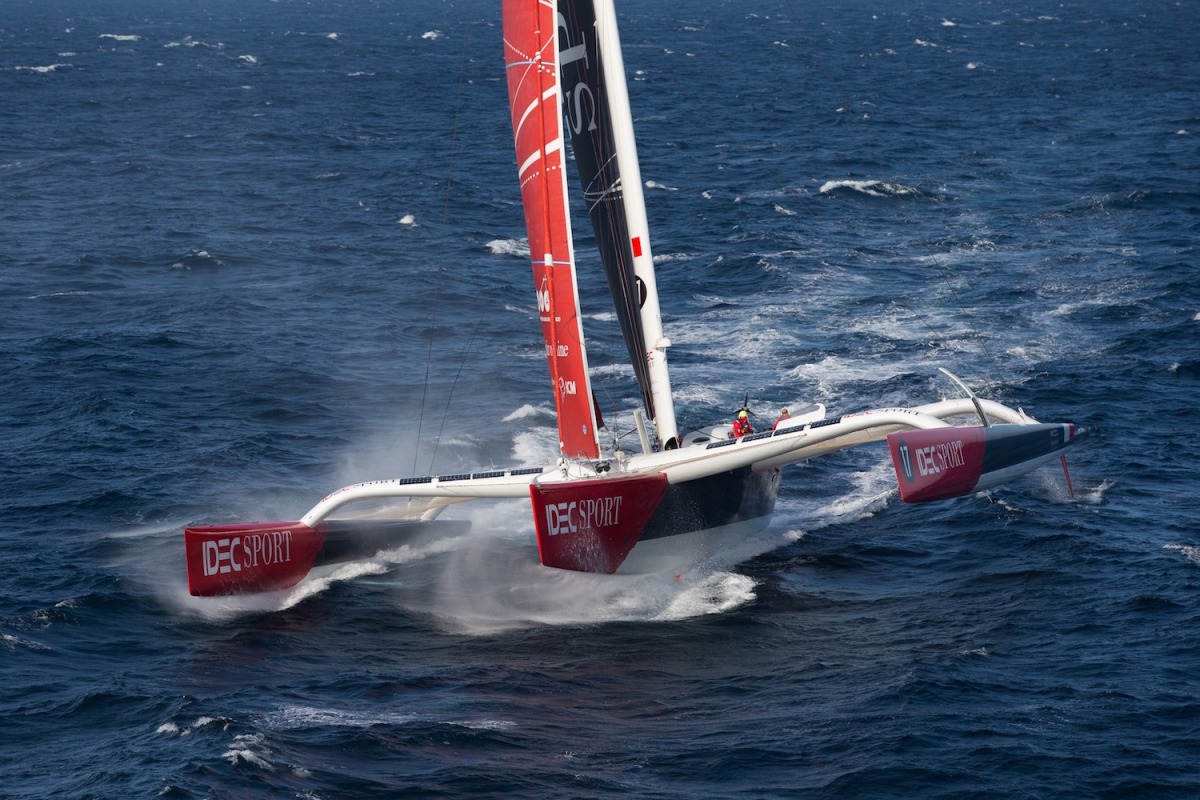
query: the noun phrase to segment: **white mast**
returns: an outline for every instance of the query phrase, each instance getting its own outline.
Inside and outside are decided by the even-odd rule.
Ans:
[[[616,18],[611,0],[594,0],[597,23],[597,40],[608,98],[627,224],[634,258],[634,273],[645,290],[645,301],[640,308],[641,325],[648,350],[646,356],[655,414],[655,425],[660,446],[678,446],[678,433],[668,371],[666,350],[671,344],[663,331],[641,179]]]

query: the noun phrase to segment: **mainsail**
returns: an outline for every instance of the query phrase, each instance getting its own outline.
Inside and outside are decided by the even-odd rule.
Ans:
[[[566,183],[561,93],[558,79],[557,16],[553,2],[533,0],[506,0],[502,9],[507,74],[516,153],[539,311],[556,404],[561,452],[568,457],[598,458],[599,454],[596,419],[582,334]]]

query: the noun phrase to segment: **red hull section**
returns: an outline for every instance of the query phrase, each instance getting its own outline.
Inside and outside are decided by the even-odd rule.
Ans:
[[[888,443],[896,473],[902,500],[909,503],[923,502],[958,497],[969,493],[977,484],[981,475],[985,445],[984,427],[950,427],[927,430],[914,430],[888,436]]]
[[[280,590],[292,587],[307,575],[324,545],[326,536],[324,528],[320,525],[315,530],[299,522],[267,522],[185,528],[184,533],[189,592],[197,597]]]
[[[664,474],[655,474],[531,485],[530,490],[541,563],[546,566],[585,572],[611,574],[617,570],[641,537],[647,523],[657,508],[669,483]]]
[[[986,489],[1020,476],[1056,457],[1073,443],[1075,432],[1072,424],[1032,424],[1028,425],[998,425],[987,427],[951,427],[908,431],[890,434],[887,438],[903,502],[911,503],[934,501],[967,495],[973,491]]]

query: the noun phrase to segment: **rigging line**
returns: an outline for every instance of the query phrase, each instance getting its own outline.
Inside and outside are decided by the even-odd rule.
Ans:
[[[448,393],[438,433],[434,440],[432,452],[430,456],[428,474],[432,474],[435,459],[450,411],[453,395],[463,372],[476,337],[484,320],[485,316],[481,314],[478,319],[466,346],[457,372]]]
[[[971,331],[975,340],[979,342],[989,361],[996,365],[1000,363],[991,351],[988,345],[988,341],[975,325],[972,316],[959,302],[955,304]],[[940,333],[930,323],[927,318],[906,301],[902,299],[896,299],[893,303],[907,310],[922,323],[932,336],[945,339],[945,332]]]
[[[413,449],[413,475],[418,474],[419,447],[423,434],[425,413],[427,407],[434,346],[437,329],[437,318],[442,290],[447,232],[449,228],[449,214],[455,164],[458,153],[458,132],[465,79],[465,66],[468,60],[469,22],[470,16],[463,16],[463,43],[460,56],[449,145],[449,160],[446,177],[441,218],[442,230],[438,240],[438,256],[435,270],[434,293],[431,313],[429,337],[417,431],[416,444]],[[443,414],[442,430],[448,415],[448,408]]]

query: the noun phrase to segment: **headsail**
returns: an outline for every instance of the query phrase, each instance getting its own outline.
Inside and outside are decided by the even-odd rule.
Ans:
[[[677,431],[665,353],[669,343],[662,331],[658,297],[620,44],[611,0],[558,0],[558,41],[561,77],[568,124],[586,203],[615,307],[648,415],[654,420],[659,443],[667,448],[677,445]]]
[[[551,0],[504,0],[503,16],[506,68],[519,175],[538,304],[556,404],[561,452],[570,457],[597,457],[599,453],[596,421],[582,332],[566,186],[563,123],[556,40],[557,24],[555,5]]]

